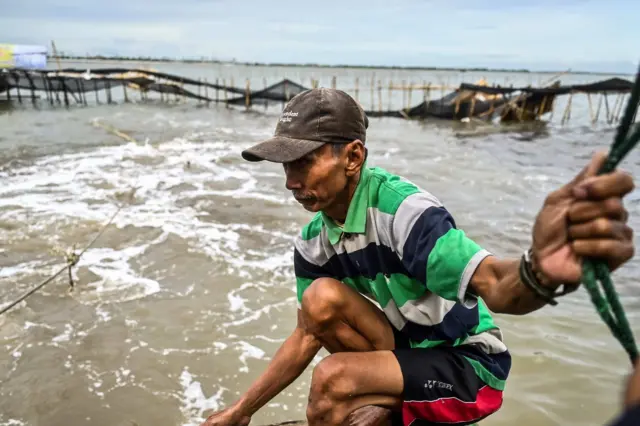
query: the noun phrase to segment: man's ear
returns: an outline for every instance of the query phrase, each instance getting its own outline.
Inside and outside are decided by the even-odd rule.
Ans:
[[[348,176],[352,176],[358,173],[362,167],[366,158],[366,150],[363,143],[359,140],[355,140],[347,145],[345,148],[346,158],[347,163],[346,172]]]

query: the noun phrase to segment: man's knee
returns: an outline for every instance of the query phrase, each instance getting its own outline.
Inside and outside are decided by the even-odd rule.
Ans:
[[[309,397],[309,403],[307,409],[307,417],[310,424],[340,424],[349,414],[346,410],[349,397],[355,394],[355,385],[348,375],[348,366],[342,360],[341,354],[334,354],[323,359],[314,369],[312,375]]]
[[[306,316],[317,328],[329,324],[335,320],[344,304],[344,284],[332,278],[318,278],[304,292],[301,303],[303,312]]]

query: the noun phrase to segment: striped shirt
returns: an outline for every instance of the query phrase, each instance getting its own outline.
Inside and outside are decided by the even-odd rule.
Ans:
[[[407,335],[412,347],[434,347],[442,344],[456,346],[474,343],[487,354],[501,354],[507,351],[502,336],[483,300],[467,292],[470,279],[480,262],[491,254],[457,228],[452,216],[436,197],[403,178],[379,168],[371,168],[364,166],[343,226],[338,225],[322,212],[317,213],[296,238],[294,253],[294,268],[296,277],[298,307],[300,308],[304,291],[317,278],[330,277],[345,283],[374,302],[382,309],[393,326]]]

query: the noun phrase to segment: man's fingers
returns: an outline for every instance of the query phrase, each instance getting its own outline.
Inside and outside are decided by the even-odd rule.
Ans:
[[[607,174],[596,176],[587,177],[573,188],[573,194],[578,198],[584,199],[601,200],[612,197],[622,197],[632,191],[635,187],[633,179],[631,175],[623,171],[616,171]]]
[[[568,183],[572,186],[580,182],[586,178],[597,175],[597,173],[604,164],[606,160],[606,152],[596,152],[592,157],[590,162]]]
[[[576,255],[581,257],[598,258],[605,260],[611,265],[618,266],[633,257],[634,253],[634,246],[632,240],[602,239],[580,239],[571,242],[572,247]]]
[[[588,222],[571,225],[568,230],[569,238],[573,240],[605,239],[626,240],[632,241],[633,236],[633,232],[631,228],[624,223],[619,221],[615,221],[602,217]]]
[[[592,157],[591,161],[569,182],[556,191],[552,192],[547,198],[547,202],[552,203],[558,199],[562,199],[570,196],[574,188],[582,181],[592,176],[596,176],[597,173],[604,164],[606,160],[606,152],[597,152]]]
[[[623,222],[626,222],[628,218],[628,213],[623,204],[622,200],[620,198],[614,197],[599,201],[578,201],[572,204],[568,212],[568,218],[571,223],[578,223],[587,222],[602,217],[619,220]]]

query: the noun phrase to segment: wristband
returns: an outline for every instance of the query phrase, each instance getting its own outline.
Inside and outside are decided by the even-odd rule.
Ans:
[[[524,252],[520,264],[520,279],[524,285],[528,287],[532,291],[540,298],[544,300],[548,303],[554,306],[559,303],[554,298],[565,295],[577,289],[578,285],[569,285],[565,283],[561,284],[563,287],[562,291],[557,292],[548,288],[539,282],[544,280],[542,274],[534,270],[531,258],[532,258],[532,249],[530,248]]]
[[[553,291],[542,286],[532,269],[531,260],[530,261],[531,248],[523,254],[520,262],[519,273],[521,282],[532,291],[540,298],[544,300],[548,303],[555,306],[559,303],[554,298],[554,291]]]

